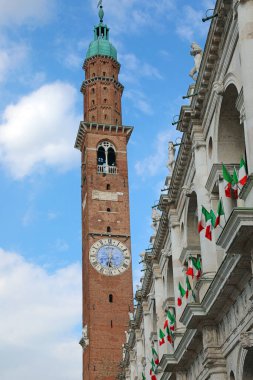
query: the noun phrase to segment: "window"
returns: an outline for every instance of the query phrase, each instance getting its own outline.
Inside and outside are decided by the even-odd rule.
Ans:
[[[91,75],[94,77],[97,75],[94,73]]]
[[[92,100],[91,103],[92,106],[96,105],[95,104],[95,100]]]
[[[105,77],[106,76],[106,72],[103,72],[103,76]]]
[[[110,233],[111,231],[111,227],[109,225],[107,228],[107,232]]]
[[[95,116],[92,116],[92,121],[95,121]]]
[[[113,328],[113,321],[111,319],[111,328]]]
[[[110,184],[107,184],[106,189],[109,190],[110,190]]]
[[[104,102],[105,103],[107,103],[107,99],[105,97]]]
[[[116,159],[116,155],[115,148],[112,143],[108,141],[104,141],[99,144],[99,145],[97,149],[97,157],[98,173],[107,174],[105,173],[112,174],[117,174]],[[107,188],[108,190],[111,188]]]
[[[107,119],[107,115],[105,113],[104,117],[105,121]]]
[[[111,209],[109,208],[107,208],[107,212],[111,212]]]
[[[113,295],[111,293],[109,296],[109,303],[113,303]]]
[[[92,95],[93,94],[95,94],[95,89],[93,87],[91,90]]]

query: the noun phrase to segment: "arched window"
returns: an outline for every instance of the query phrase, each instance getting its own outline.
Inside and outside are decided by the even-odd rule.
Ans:
[[[110,190],[110,184],[107,184],[106,189],[109,190]]]
[[[111,212],[111,209],[109,208],[107,208],[107,212]]]
[[[110,233],[111,231],[111,227],[109,225],[107,228],[107,232]]]
[[[98,173],[111,174],[117,174],[116,161],[116,153],[115,148],[112,143],[111,143],[107,141],[102,141],[99,145],[97,149],[97,157]]]
[[[97,154],[97,163],[98,165],[102,165],[106,164],[106,153],[104,147],[100,146],[98,149]]]
[[[113,295],[111,294],[109,294],[109,303],[113,303]]]
[[[110,147],[108,150],[108,165],[111,166],[116,166],[116,157],[114,149]]]

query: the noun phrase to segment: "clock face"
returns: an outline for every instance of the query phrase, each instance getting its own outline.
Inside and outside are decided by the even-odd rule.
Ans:
[[[122,243],[120,241],[109,238],[105,238],[107,239],[102,239],[93,244],[90,249],[89,257],[91,265],[100,273],[109,276],[119,275],[129,268],[131,260],[130,252],[126,246]]]

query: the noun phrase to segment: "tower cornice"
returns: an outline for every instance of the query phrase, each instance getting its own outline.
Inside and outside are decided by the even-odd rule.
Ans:
[[[76,139],[75,145],[74,147],[79,150],[82,151],[83,146],[85,138],[86,133],[108,133],[108,135],[125,135],[127,139],[127,143],[128,142],[132,133],[133,129],[133,127],[129,126],[123,126],[107,124],[97,123],[93,123],[83,122],[83,120],[80,124]]]
[[[106,59],[110,60],[116,65],[119,70],[120,70],[121,64],[116,60],[114,58],[107,55],[95,55],[91,57],[84,60],[83,67],[82,65],[83,70],[86,70],[88,64],[94,62],[92,61],[96,61],[99,57],[99,59]]]
[[[99,82],[103,84],[105,84],[112,83],[123,92],[124,88],[124,86],[119,82],[114,79],[115,78],[109,77],[104,77],[96,76],[98,77],[93,77],[84,81],[83,82],[80,90],[83,94],[85,88],[89,85],[94,83]]]

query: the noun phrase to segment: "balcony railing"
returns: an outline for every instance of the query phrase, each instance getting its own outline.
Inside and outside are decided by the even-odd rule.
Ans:
[[[118,171],[116,166],[99,165],[97,167],[97,173],[100,174],[111,174],[115,175],[118,174]]]

